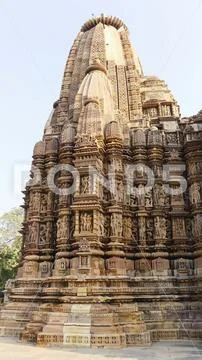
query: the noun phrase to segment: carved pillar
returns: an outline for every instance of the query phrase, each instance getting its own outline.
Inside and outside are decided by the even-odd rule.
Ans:
[[[194,132],[194,128],[185,130],[184,141],[185,156],[187,169],[187,174],[189,203],[190,221],[188,225],[188,229],[191,233],[191,248],[193,252],[194,268],[195,274],[201,274],[202,272],[202,212],[202,152],[202,132],[200,131]]]
[[[176,260],[181,258],[189,256],[190,251],[186,229],[187,207],[185,202],[186,194],[186,184],[184,176],[186,167],[183,155],[183,140],[181,131],[177,130],[172,132],[167,130],[165,133],[165,164],[166,166],[164,172],[164,186],[169,197],[170,217],[169,217],[171,228],[171,238],[168,242],[168,247],[170,251],[175,256],[171,256],[172,271],[175,272],[176,268]]]
[[[23,232],[23,259],[18,270],[18,276],[20,277],[22,273],[24,277],[30,276],[35,278],[38,277],[39,263],[39,256],[40,252],[39,245],[40,223],[40,207],[42,188],[42,181],[44,170],[45,142],[40,141],[34,147],[32,167],[29,181],[26,188],[25,195],[25,217],[24,224],[22,232]]]
[[[149,272],[150,262],[150,255],[148,251],[147,240],[147,236],[146,221],[148,214],[147,206],[148,204],[147,196],[148,196],[147,190],[145,187],[148,179],[146,170],[147,164],[146,135],[146,129],[131,129],[131,145],[133,157],[132,177],[131,182],[131,187],[133,188],[133,192],[131,196],[131,207],[134,213],[134,218],[133,222],[137,222],[137,231],[133,239],[134,239],[135,249],[134,248],[135,266],[136,272],[145,272],[141,264],[145,263]]]
[[[123,241],[123,163],[122,165],[123,147],[122,141],[118,133],[118,129],[114,123],[114,129],[112,124],[107,128],[106,141],[106,146],[107,166],[108,174],[107,172],[108,179],[111,185],[110,187],[108,204],[107,211],[110,217],[110,227],[109,232],[110,236],[110,240],[107,245],[107,250],[105,253],[107,257],[106,264],[106,273],[110,275],[126,275],[127,261],[125,258],[125,249]]]
[[[71,208],[75,217],[75,231],[74,231],[72,247],[73,248],[71,264],[71,274],[81,273],[82,274],[104,274],[104,264],[102,238],[99,225],[99,220],[103,213],[102,204],[102,193],[99,181],[99,173],[103,174],[103,151],[102,146],[98,147],[98,143],[87,135],[83,135],[82,138],[77,139],[74,155],[74,165],[79,173],[79,177],[78,188],[74,195],[74,199]],[[81,249],[84,239],[87,247],[87,252]]]
[[[54,245],[54,234],[55,236],[54,227],[54,195],[53,190],[49,181],[49,173],[57,163],[57,159],[58,143],[56,138],[47,137],[45,140],[45,147],[44,170],[42,176],[42,182],[40,200],[40,209],[39,238],[39,276],[44,278],[50,276],[52,273],[54,253],[55,252]]]
[[[61,135],[61,139],[59,151],[59,164],[61,168],[58,178],[59,198],[57,215],[57,231],[56,250],[54,270],[54,274],[57,276],[59,274],[68,275],[70,271],[69,269],[70,265],[70,259],[72,255],[72,250],[71,245],[73,232],[74,218],[70,207],[72,202],[72,198],[74,195],[74,191],[71,195],[68,191],[69,188],[74,185],[72,175],[68,170],[68,165],[72,166],[73,164],[72,153],[73,155],[73,144],[75,132],[73,126],[68,125],[63,128]]]
[[[151,266],[152,266],[152,273],[154,274],[158,271],[157,266],[157,258],[158,260],[158,264],[170,263],[168,262],[169,255],[167,247],[167,228],[169,208],[167,201],[167,195],[164,189],[163,176],[164,151],[163,144],[163,135],[162,131],[155,127],[152,127],[148,132],[147,142],[148,156],[148,167],[152,170],[154,179],[154,184],[152,190],[152,203],[150,209],[150,213],[151,221],[148,220],[148,238],[151,238],[152,226],[153,228],[153,241],[150,242],[153,250],[152,257],[153,258]],[[159,106],[159,112],[161,117],[161,110]]]

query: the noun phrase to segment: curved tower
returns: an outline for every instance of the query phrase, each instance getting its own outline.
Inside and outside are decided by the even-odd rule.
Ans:
[[[201,259],[202,207],[201,197],[202,169],[200,164],[201,148],[201,115],[187,119],[180,119],[179,106],[164,81],[152,76],[145,76],[136,52],[130,42],[127,28],[120,19],[102,15],[92,18],[83,25],[72,46],[66,63],[59,100],[54,103],[52,112],[45,126],[43,138],[34,147],[31,177],[25,191],[22,255],[16,279],[7,288],[8,300],[1,312],[0,327],[1,335],[20,335],[21,339],[34,341],[40,344],[59,343],[88,346],[115,347],[149,343],[153,340],[172,338],[197,338],[201,337],[200,320],[200,302],[196,292],[196,287],[200,290]]]

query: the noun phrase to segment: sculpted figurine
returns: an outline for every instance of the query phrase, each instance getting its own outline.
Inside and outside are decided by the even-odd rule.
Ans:
[[[164,189],[163,191],[163,186],[158,184],[155,184],[153,190],[154,204],[160,206],[164,206],[165,198]]]
[[[92,216],[89,214],[85,212],[83,213],[81,213],[80,226],[81,231],[90,232],[92,231]]]
[[[162,173],[162,171],[161,167],[155,164],[154,163],[153,169],[155,177],[161,177]]]
[[[33,223],[29,225],[28,230],[28,242],[33,243],[37,242],[36,241],[37,235],[37,224],[38,223],[34,222]]]
[[[121,202],[123,201],[123,185],[121,181],[119,181],[117,182],[116,195],[116,201]]]
[[[201,237],[202,231],[202,214],[198,214],[194,217],[193,226],[193,230],[194,234],[192,234],[196,237]]]
[[[146,192],[145,197],[145,206],[148,207],[152,207],[153,203],[152,198],[152,193],[153,192],[150,191]]]
[[[84,194],[88,193],[89,187],[89,180],[88,176],[83,176],[81,179],[81,193]]]
[[[148,112],[151,117],[155,117],[158,116],[157,108],[153,107],[152,108],[148,108]]]
[[[170,105],[162,105],[161,107],[161,111],[163,116],[170,116],[171,114],[171,112]]]
[[[35,211],[39,209],[40,199],[40,194],[35,192],[34,192],[31,197],[30,204],[30,205],[33,211]]]
[[[145,218],[143,217],[139,217],[138,221],[139,231],[139,240],[140,244],[145,244],[146,240],[146,235],[145,222]]]
[[[41,224],[40,227],[39,239],[39,243],[42,244],[46,243],[46,224]]]
[[[200,190],[200,185],[197,183],[193,183],[190,188],[190,200],[192,204],[196,204],[200,202],[201,201]]]
[[[144,207],[145,205],[145,190],[144,185],[140,184],[138,187],[137,191],[138,203],[139,206]]]
[[[111,223],[111,234],[112,236],[116,236],[118,237],[122,236],[122,224],[121,215],[117,214],[112,213],[114,214],[112,214]]]
[[[67,236],[68,227],[67,218],[66,216],[59,218],[57,222],[57,232],[58,238],[66,238]]]
[[[105,231],[104,222],[104,218],[103,214],[100,214],[99,221],[99,235],[102,236],[103,236]]]
[[[191,163],[189,163],[189,164],[188,168],[189,166],[189,171],[191,175],[195,175],[193,174],[197,173],[197,163],[195,162]]]

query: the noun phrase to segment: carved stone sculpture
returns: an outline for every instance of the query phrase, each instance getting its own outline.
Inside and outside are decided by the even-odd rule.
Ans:
[[[126,25],[118,18],[101,14],[90,19],[83,25],[71,48],[65,67],[60,95],[45,126],[43,137],[34,147],[31,179],[23,192],[25,215],[21,231],[23,239],[19,267],[11,289],[8,289],[6,303],[0,309],[0,336],[19,336],[22,341],[34,342],[40,345],[59,345],[102,348],[134,346],[148,346],[153,341],[164,340],[197,341],[202,338],[202,306],[200,302],[202,265],[202,111],[190,117],[181,118],[178,104],[165,82],[157,77],[145,75],[136,52],[131,43]],[[178,194],[172,193],[178,189],[183,190]]]

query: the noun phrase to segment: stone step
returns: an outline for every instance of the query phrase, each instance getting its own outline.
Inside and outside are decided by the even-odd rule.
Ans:
[[[151,335],[151,339],[152,341],[167,340],[178,340],[183,339],[181,340],[193,339],[197,340],[202,339],[202,329],[195,329],[191,330],[191,329],[186,330],[182,329],[175,329],[171,328],[169,329],[164,329],[152,330],[150,331]]]
[[[15,327],[4,326],[0,326],[0,336],[3,337],[19,337],[19,336],[23,329],[23,327],[19,327],[15,326]]]

